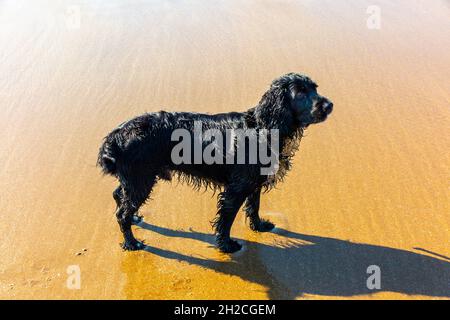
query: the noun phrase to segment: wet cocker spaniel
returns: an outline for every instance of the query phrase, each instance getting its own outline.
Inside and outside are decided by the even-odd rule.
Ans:
[[[219,190],[217,215],[212,224],[215,229],[218,248],[223,252],[232,253],[241,249],[241,245],[230,238],[230,231],[237,212],[243,204],[252,230],[262,232],[270,231],[275,227],[271,222],[261,219],[259,215],[260,193],[269,189],[282,179],[290,167],[290,161],[297,149],[305,128],[312,124],[323,122],[332,111],[333,105],[331,101],[318,94],[316,84],[306,76],[294,73],[289,73],[273,81],[270,87],[256,106],[244,112],[233,112],[213,115],[187,112],[167,112],[163,111],[144,114],[122,124],[111,132],[104,140],[98,155],[98,164],[105,173],[116,177],[121,185],[112,193],[117,204],[116,217],[124,237],[123,248],[127,250],[143,249],[145,245],[134,237],[131,228],[132,223],[138,223],[141,218],[137,213],[159,179],[170,180],[173,176],[198,188],[204,186]],[[247,139],[259,137],[259,133],[266,132],[277,137],[278,150],[276,171],[262,174],[263,163],[251,154],[255,149],[240,147],[244,152],[243,161],[228,161],[230,150],[236,151],[238,143],[236,136],[225,149],[219,142],[223,141],[216,133],[223,134],[223,140],[231,130],[241,130]],[[179,150],[179,141],[173,137],[177,130],[190,134],[193,140],[184,145],[189,147],[177,155],[188,161],[180,161],[174,158],[174,149]],[[196,150],[196,126],[202,130],[213,130],[216,144],[211,148],[211,139],[202,140]],[[198,159],[208,147],[216,161],[202,161]],[[269,149],[273,146],[274,140],[270,138]],[[230,160],[237,160],[234,154]],[[251,142],[246,141],[244,147]],[[247,131],[253,133],[245,135]]]

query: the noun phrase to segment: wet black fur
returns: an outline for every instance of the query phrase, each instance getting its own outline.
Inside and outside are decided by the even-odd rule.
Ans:
[[[332,104],[329,100],[317,94],[315,83],[306,76],[290,73],[279,78],[274,81],[257,106],[245,112],[233,112],[213,115],[187,112],[167,112],[163,111],[145,114],[124,123],[110,133],[105,139],[99,151],[98,162],[104,173],[115,176],[121,184],[114,192],[113,196],[117,204],[116,216],[124,238],[123,249],[134,250],[144,248],[143,244],[135,239],[131,230],[131,223],[140,221],[137,211],[148,198],[151,191],[158,179],[170,180],[174,173],[178,179],[197,188],[205,187],[219,190],[217,215],[213,222],[218,246],[221,251],[231,253],[240,249],[241,245],[230,238],[230,230],[239,209],[243,204],[252,230],[263,232],[272,230],[275,225],[259,217],[260,192],[269,189],[281,180],[290,167],[290,160],[297,148],[304,129],[310,124],[323,121],[331,111]],[[193,133],[193,121],[201,121],[204,129],[215,128],[223,132],[227,129],[278,129],[280,133],[280,168],[275,176],[262,176],[260,170],[261,164],[188,164],[174,165],[171,159],[171,150],[179,141],[170,141],[173,130],[183,128]],[[323,111],[325,103],[329,108],[328,112]]]

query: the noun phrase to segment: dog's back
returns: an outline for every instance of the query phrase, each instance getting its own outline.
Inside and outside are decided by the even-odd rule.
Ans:
[[[101,167],[104,174],[116,176],[120,173],[121,169],[127,170],[130,166],[137,166],[146,165],[157,168],[168,167],[173,167],[174,165],[171,160],[171,152],[178,141],[172,141],[172,135],[175,129],[185,129],[187,132],[192,133],[196,122],[200,124],[201,129],[217,129],[221,131],[228,129],[237,129],[247,127],[245,119],[246,113],[235,112],[212,115],[208,114],[184,112],[173,112],[158,111],[160,112],[148,113],[123,123],[106,136],[103,143],[100,148],[97,163]],[[181,170],[194,167],[191,165],[187,166],[184,164],[176,166],[177,170]]]

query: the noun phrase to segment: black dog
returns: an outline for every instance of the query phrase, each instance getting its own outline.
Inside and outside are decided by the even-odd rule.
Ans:
[[[331,112],[333,105],[329,100],[317,93],[317,85],[307,77],[299,74],[291,73],[278,78],[274,81],[257,106],[241,113],[236,112],[214,115],[183,112],[175,113],[163,111],[145,114],[122,124],[108,135],[100,149],[98,161],[104,172],[118,178],[120,185],[112,194],[117,204],[116,216],[124,237],[123,249],[136,250],[144,248],[143,244],[135,239],[131,230],[132,223],[141,221],[136,212],[148,198],[151,191],[158,179],[170,180],[172,173],[178,174],[178,178],[197,187],[203,186],[221,190],[218,199],[218,212],[213,223],[219,249],[224,252],[231,253],[239,250],[242,246],[230,238],[230,230],[239,208],[245,203],[246,216],[250,219],[251,230],[262,232],[271,231],[274,227],[273,223],[259,218],[260,190],[268,190],[285,176],[290,167],[290,161],[298,147],[304,129],[310,125],[324,121]],[[252,130],[278,130],[279,145],[278,170],[273,174],[261,175],[262,162],[258,161],[253,163],[247,162],[237,164],[220,162],[210,164],[194,162],[174,163],[172,151],[178,142],[173,140],[173,132],[179,128],[193,134],[195,122],[201,123],[202,129],[213,129],[224,134],[231,129]],[[225,153],[219,148],[213,152],[220,157],[225,157]],[[206,144],[202,142],[200,151],[205,150]],[[246,160],[251,155],[246,151]]]

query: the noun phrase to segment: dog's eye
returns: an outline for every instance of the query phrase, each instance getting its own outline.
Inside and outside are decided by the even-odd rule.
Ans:
[[[304,94],[308,92],[308,88],[303,86],[301,87],[299,87],[298,90],[298,94],[302,95],[303,94]]]

